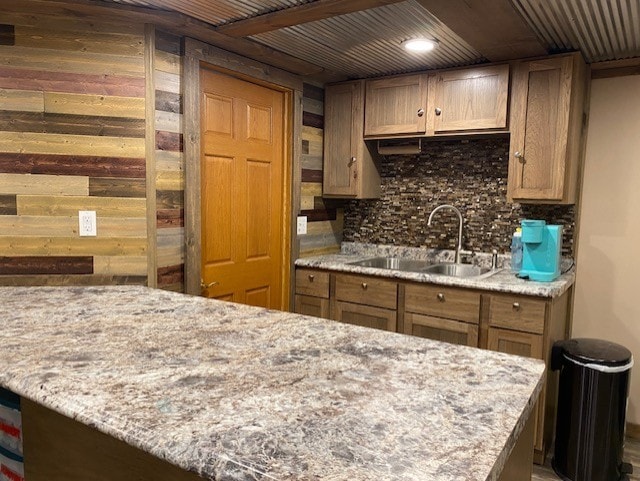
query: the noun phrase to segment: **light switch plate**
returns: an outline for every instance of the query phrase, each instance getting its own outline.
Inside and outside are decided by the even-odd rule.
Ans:
[[[96,211],[79,211],[79,236],[97,236],[97,226]]]
[[[307,234],[307,216],[298,216],[297,219],[297,235],[303,235]]]

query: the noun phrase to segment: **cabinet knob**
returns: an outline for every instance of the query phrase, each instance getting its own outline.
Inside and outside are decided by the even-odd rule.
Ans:
[[[442,112],[443,111],[439,108],[435,108],[435,114],[436,116],[440,116]]]
[[[420,108],[421,109],[418,109],[417,113],[418,117],[422,117],[423,116],[425,112],[424,109]]]
[[[350,166],[354,164],[356,161],[357,160],[355,156],[354,156],[350,158],[349,163],[348,165]]]
[[[520,160],[520,162],[524,162],[524,157],[522,153],[523,152],[517,151],[514,154],[514,156],[515,158]]]
[[[368,286],[366,282],[365,284],[363,281],[362,285],[362,289],[365,290],[366,290]]]
[[[514,310],[520,310],[520,306],[521,307],[519,303],[518,302],[514,302],[512,307],[513,307]]]
[[[314,281],[315,276],[313,274],[309,274],[308,277],[309,281],[312,282]]]
[[[437,298],[440,302],[444,302],[445,300],[445,295],[442,293],[438,293],[436,297],[437,297]]]

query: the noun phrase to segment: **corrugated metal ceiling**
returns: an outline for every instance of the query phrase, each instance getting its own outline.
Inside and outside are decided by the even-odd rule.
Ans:
[[[346,76],[363,77],[476,63],[483,60],[483,56],[414,0],[343,15],[259,34],[249,38],[254,41]],[[588,62],[640,57],[640,0],[510,0],[550,53],[580,49]],[[312,2],[312,0],[109,0],[113,2],[179,11],[216,26]],[[424,36],[437,39],[440,43],[439,47],[427,56],[410,55],[400,47],[400,41],[416,36]]]
[[[178,11],[220,27],[223,24],[264,14],[312,2],[314,0],[262,0],[258,1],[250,0],[107,0],[119,3]]]
[[[481,55],[413,0],[401,3],[372,9],[281,29],[251,37],[252,39],[276,49],[333,70],[360,77],[469,64],[483,60]],[[428,55],[414,55],[401,48],[401,41],[419,36],[424,36],[438,40],[440,46]]]
[[[581,50],[588,63],[640,56],[640,0],[511,0],[514,5],[550,51]]]

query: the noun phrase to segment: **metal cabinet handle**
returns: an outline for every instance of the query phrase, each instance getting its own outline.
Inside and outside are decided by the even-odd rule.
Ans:
[[[363,282],[362,285],[362,289],[365,290],[367,289],[368,285],[368,284]]]
[[[315,276],[311,274],[309,274],[308,277],[309,281],[312,282],[314,281]]]
[[[443,293],[439,293],[437,294],[437,298],[440,302],[444,302],[445,300],[445,295]]]
[[[512,307],[513,307],[514,310],[520,310],[520,306],[521,307],[519,303],[518,302],[514,302]]]
[[[440,116],[442,112],[443,111],[439,108],[435,108],[435,114],[436,116]]]
[[[417,110],[417,115],[418,117],[422,117],[423,116],[425,112],[424,109],[421,108]]]
[[[200,287],[204,290],[219,284],[218,282],[214,281],[207,284],[205,284],[203,279],[201,279]]]

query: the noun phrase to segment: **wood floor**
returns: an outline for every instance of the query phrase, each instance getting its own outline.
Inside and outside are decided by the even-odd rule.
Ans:
[[[640,440],[638,440],[627,438],[625,445],[624,461],[632,464],[634,468],[634,473],[630,477],[630,481],[640,481]],[[557,481],[560,479],[554,472],[550,465],[550,456],[545,466],[540,466],[534,465],[532,481]]]

